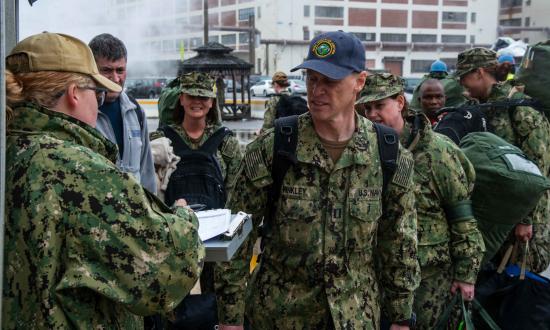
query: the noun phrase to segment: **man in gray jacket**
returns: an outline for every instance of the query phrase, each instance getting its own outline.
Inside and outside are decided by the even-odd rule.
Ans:
[[[145,188],[156,194],[155,174],[148,133],[146,116],[143,110],[134,99],[129,97],[124,91],[120,93],[108,92],[104,103],[99,109],[96,129],[118,146],[119,151],[117,165],[122,171],[132,174]],[[121,40],[109,34],[100,34],[93,38],[89,44],[95,59],[100,74],[124,88],[125,78],[126,80],[127,52],[126,48]]]

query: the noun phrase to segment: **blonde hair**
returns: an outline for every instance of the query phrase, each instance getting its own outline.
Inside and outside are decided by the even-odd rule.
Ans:
[[[6,106],[7,124],[13,118],[14,114],[13,106],[22,102],[31,102],[43,107],[51,109],[55,107],[60,97],[64,94],[65,90],[69,84],[73,83],[79,86],[94,84],[93,80],[89,76],[82,74],[70,72],[46,71],[15,73],[9,70],[10,66],[18,68],[28,66],[28,61],[26,56],[11,56],[6,59],[7,68],[5,73],[6,85]]]

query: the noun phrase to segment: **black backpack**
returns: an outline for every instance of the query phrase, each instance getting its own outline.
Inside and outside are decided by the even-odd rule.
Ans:
[[[165,204],[172,205],[178,198],[184,198],[189,205],[198,204],[205,205],[205,209],[215,209],[224,207],[226,199],[226,194],[223,175],[219,162],[215,155],[218,149],[226,136],[233,133],[228,128],[222,127],[215,132],[199,149],[193,150],[187,145],[176,131],[169,126],[165,126],[159,129],[164,132],[165,136],[171,140],[174,149],[174,153],[181,158],[177,165],[177,169],[171,174],[165,195]]]
[[[520,106],[527,106],[532,107],[538,111],[540,107],[540,103],[534,99],[508,99],[506,100],[480,104],[466,105],[458,107],[449,107],[438,110],[437,114],[448,113],[434,126],[434,131],[448,137],[458,145],[463,137],[472,132],[480,132],[493,131],[488,125],[484,113],[485,110],[492,109],[502,109],[508,112],[512,126],[514,122],[513,117],[515,109]]]
[[[283,94],[281,94],[278,102],[275,108],[275,118],[281,118],[290,116],[299,115],[308,112],[307,102],[304,98],[295,95],[291,96]]]
[[[275,211],[275,203],[279,199],[282,186],[283,180],[289,168],[297,163],[296,152],[298,137],[298,116],[289,116],[275,120],[275,130],[272,172],[273,183],[268,193],[268,203],[261,230],[261,236],[264,237],[269,234],[273,215]],[[399,139],[396,131],[389,127],[375,123],[374,124],[378,139],[378,146],[380,157],[382,163],[383,179],[382,193],[384,197],[388,185],[397,168],[397,163],[399,144]]]

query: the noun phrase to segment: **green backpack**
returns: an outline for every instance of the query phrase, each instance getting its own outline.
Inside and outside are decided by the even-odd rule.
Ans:
[[[475,168],[476,177],[472,200],[473,211],[486,246],[484,261],[490,260],[498,251],[515,225],[522,220],[534,209],[544,192],[550,188],[550,181],[540,171],[536,164],[526,158],[522,151],[494,134],[487,132],[476,132],[469,134],[461,140],[460,147]]]
[[[158,102],[159,128],[174,123],[173,114],[176,107],[180,106],[179,97],[181,93],[180,84],[179,78],[175,78],[166,85],[161,92]]]
[[[546,117],[550,119],[550,94],[548,91],[548,86],[550,86],[550,40],[538,43],[534,45],[529,46],[515,75],[515,80],[524,85],[525,85],[525,94],[539,101],[539,105],[535,108],[539,110],[543,111]]]

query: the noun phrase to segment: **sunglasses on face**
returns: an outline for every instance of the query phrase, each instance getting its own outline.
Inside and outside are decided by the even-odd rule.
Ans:
[[[106,94],[108,91],[107,89],[99,87],[85,86],[76,86],[81,89],[86,89],[95,91],[98,107],[102,106],[105,100]]]

